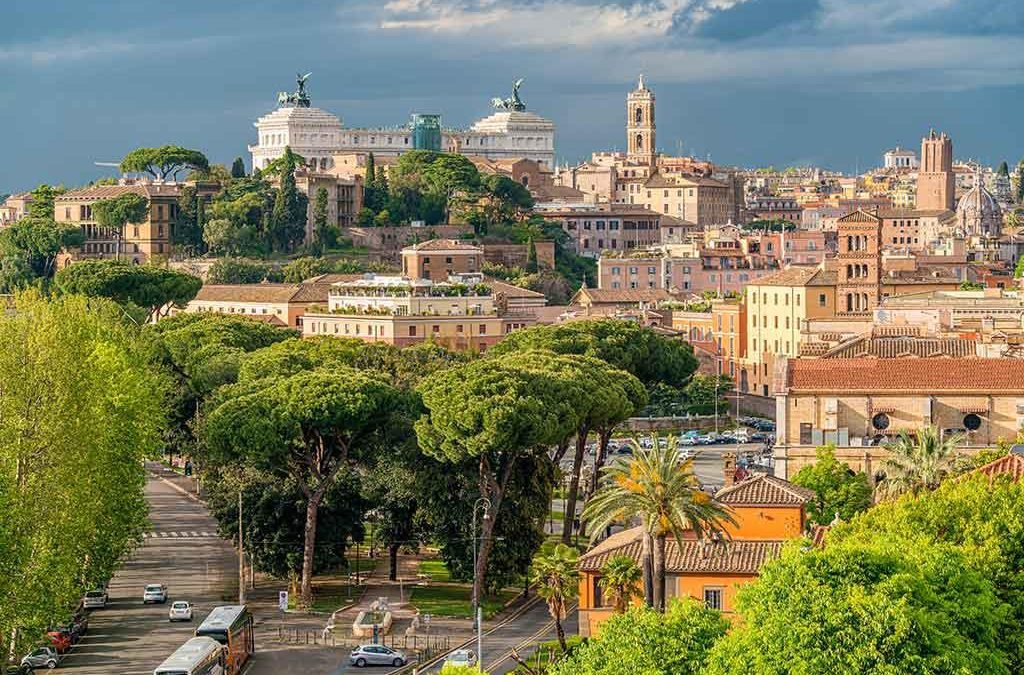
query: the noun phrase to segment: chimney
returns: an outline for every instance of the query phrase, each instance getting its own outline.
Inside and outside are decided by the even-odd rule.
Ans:
[[[736,480],[736,454],[732,452],[727,452],[722,454],[723,468],[723,475],[724,479],[723,484],[723,488],[728,488],[735,484]]]

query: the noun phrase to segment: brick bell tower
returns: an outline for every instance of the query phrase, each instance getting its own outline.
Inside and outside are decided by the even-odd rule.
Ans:
[[[629,159],[652,167],[655,165],[656,151],[655,94],[645,86],[643,75],[640,75],[636,89],[630,92],[627,97],[627,143]]]

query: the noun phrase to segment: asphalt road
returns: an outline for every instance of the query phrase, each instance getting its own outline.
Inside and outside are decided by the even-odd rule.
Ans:
[[[109,586],[109,603],[106,609],[91,611],[88,633],[65,658],[60,670],[69,674],[94,675],[147,675],[180,645],[190,638],[195,627],[214,606],[225,604],[238,586],[231,573],[237,569],[237,560],[230,545],[217,537],[215,524],[202,505],[188,499],[166,483],[150,477],[144,490],[150,505],[151,526],[143,544],[115,576]],[[143,587],[150,582],[167,584],[170,600],[188,600],[196,605],[193,623],[170,623],[167,617],[168,605],[142,605]]]

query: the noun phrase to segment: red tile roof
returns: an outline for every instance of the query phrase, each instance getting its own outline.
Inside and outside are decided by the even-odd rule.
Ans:
[[[1014,453],[1010,453],[978,468],[974,469],[972,473],[980,473],[988,476],[991,481],[999,476],[1006,475],[1010,476],[1012,480],[1016,482],[1024,479],[1024,456]]]
[[[780,478],[764,474],[760,474],[731,486],[718,491],[715,496],[716,501],[731,506],[801,506],[815,497],[814,491],[794,484]]]
[[[148,197],[164,196],[169,197],[179,196],[182,185],[178,184],[157,184],[140,183],[129,185],[105,185],[91,186],[67,192],[56,197],[56,203],[65,200],[93,200],[113,198],[128,193],[133,193]]]
[[[756,574],[765,562],[777,556],[785,542],[768,540],[724,540],[716,542],[685,539],[681,543],[670,537],[667,541],[665,566],[668,573],[679,574]],[[642,527],[636,527],[611,536],[580,557],[579,570],[589,572],[598,572],[608,559],[620,555],[626,555],[639,562],[641,558],[642,538]]]
[[[1006,358],[921,358],[894,358],[789,359],[786,366],[785,388],[797,391],[891,391],[954,392],[974,391],[985,394],[1010,391],[1024,392],[1024,359]]]
[[[481,253],[482,251],[479,247],[473,244],[453,239],[432,239],[427,241],[406,247],[404,251],[412,250],[419,251],[454,250],[465,252],[470,252]]]

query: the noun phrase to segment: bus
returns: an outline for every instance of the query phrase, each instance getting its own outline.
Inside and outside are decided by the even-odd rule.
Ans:
[[[226,651],[222,645],[214,639],[206,637],[193,637],[180,647],[158,667],[154,671],[154,675],[226,675]]]
[[[216,606],[194,632],[197,637],[210,637],[225,646],[227,654],[226,675],[237,675],[247,660],[254,652],[253,617],[245,605]]]

